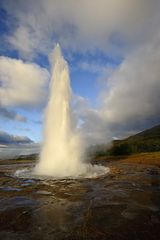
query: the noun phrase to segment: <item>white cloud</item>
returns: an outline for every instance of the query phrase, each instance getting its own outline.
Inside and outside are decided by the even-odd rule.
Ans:
[[[27,122],[27,118],[17,113],[16,111],[5,108],[1,106],[0,107],[0,115],[1,117],[6,119],[8,120],[12,120],[22,122]]]
[[[119,32],[123,35],[135,37],[137,33],[141,33],[141,37],[145,35],[143,29],[145,29],[145,33],[147,33],[150,25],[153,21],[153,15],[157,16],[159,12],[157,14],[157,5],[159,4],[157,0],[137,0],[81,0],[77,1],[73,0],[44,0],[35,1],[31,0],[25,1],[17,0],[19,1],[7,0],[3,1],[3,5],[7,12],[17,20],[17,26],[7,38],[9,42],[13,47],[21,52],[23,56],[31,55],[36,52],[47,52],[51,49],[54,42],[59,41],[62,46],[67,49],[70,48],[71,51],[75,50],[82,51],[98,49],[104,50],[112,38],[112,34]],[[147,31],[144,26],[147,26]]]
[[[21,60],[14,59],[6,57],[1,56],[0,59],[0,104],[3,106],[29,106],[38,105],[44,101],[45,95],[46,94],[44,88],[48,80],[49,74],[47,70],[33,63],[24,62]]]
[[[158,36],[153,42],[142,47],[138,49],[124,60],[124,61],[120,66],[107,81],[107,88],[110,90],[103,91],[103,108],[101,112],[102,115],[105,116],[106,120],[111,123],[121,123],[130,121],[131,122],[140,121],[148,118],[154,116],[158,116],[160,113],[160,108],[159,104],[160,94],[159,90],[160,88],[160,70],[159,66],[160,58],[160,37]]]
[[[108,73],[112,71],[114,67],[114,65],[109,64],[99,63],[95,61],[93,62],[85,61],[81,61],[78,66],[78,68],[83,70],[84,71],[94,73],[99,73],[101,75],[107,72],[108,72]]]
[[[79,102],[84,104],[80,107],[79,115],[83,121],[81,125],[81,130],[86,139],[86,144],[107,143],[115,137],[121,138],[126,137],[132,134],[159,123],[160,109],[159,101],[160,97],[160,70],[159,66],[160,60],[160,36],[158,33],[151,42],[140,47],[131,53],[122,63],[119,67],[112,72],[110,76],[106,75],[106,78],[103,77],[103,88],[101,91],[101,106],[97,110],[93,109],[83,101]]]
[[[28,28],[24,26],[19,26],[15,31],[12,36],[10,36],[6,38],[9,43],[16,49],[17,49],[21,52],[22,56],[26,56],[26,57],[30,58],[34,56],[34,51],[36,50],[36,46],[38,43],[38,41],[37,36],[34,36],[34,33],[31,33],[29,28]],[[31,37],[32,34],[32,39]]]

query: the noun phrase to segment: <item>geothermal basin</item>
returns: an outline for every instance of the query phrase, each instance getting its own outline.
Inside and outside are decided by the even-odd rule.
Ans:
[[[160,168],[156,166],[152,166],[135,164],[125,164],[119,161],[101,162],[110,168],[110,173],[97,178],[65,179],[51,179],[50,177],[43,179],[20,178],[15,176],[16,170],[33,169],[36,163],[35,160],[24,158],[24,159],[0,160],[0,172],[1,176],[0,181],[0,239],[7,240],[66,240],[87,240],[107,240],[105,239],[114,240],[138,240],[155,240],[160,239],[160,233],[159,229],[160,223]]]

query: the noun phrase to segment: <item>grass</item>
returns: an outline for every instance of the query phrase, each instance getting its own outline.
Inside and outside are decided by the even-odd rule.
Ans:
[[[93,162],[94,163],[102,163],[115,161],[123,163],[132,164],[139,164],[150,165],[154,165],[160,167],[160,151],[156,152],[154,152],[138,153],[130,155],[118,156],[102,156],[98,157],[96,156]]]
[[[150,165],[154,165],[160,167],[160,152],[156,152],[150,153],[150,152],[148,153],[144,153],[134,154],[121,159],[119,160],[123,163],[138,164]]]

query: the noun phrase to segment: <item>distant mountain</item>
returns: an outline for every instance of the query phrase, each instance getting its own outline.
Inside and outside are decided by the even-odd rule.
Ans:
[[[122,140],[117,140],[113,141],[113,145],[110,150],[109,150],[111,154],[116,155],[122,155],[134,153],[147,152],[151,152],[160,151],[160,125],[158,125],[156,126],[151,128]]]

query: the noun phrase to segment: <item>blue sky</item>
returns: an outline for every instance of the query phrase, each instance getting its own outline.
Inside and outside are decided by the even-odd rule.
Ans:
[[[158,0],[149,1],[139,0],[97,0],[93,2],[89,0],[71,1],[41,0],[37,2],[32,0],[25,1],[21,0],[2,0],[0,4],[0,111],[0,133],[18,136],[27,137],[36,142],[40,142],[42,138],[42,131],[43,113],[47,102],[50,73],[50,62],[51,54],[56,43],[59,42],[70,69],[71,85],[76,108],[74,110],[78,118],[82,120],[81,130],[89,143],[99,143],[111,141],[113,137],[121,138],[159,123],[159,100],[160,74],[159,69],[160,33],[159,29],[160,19],[159,15],[160,5]]]

